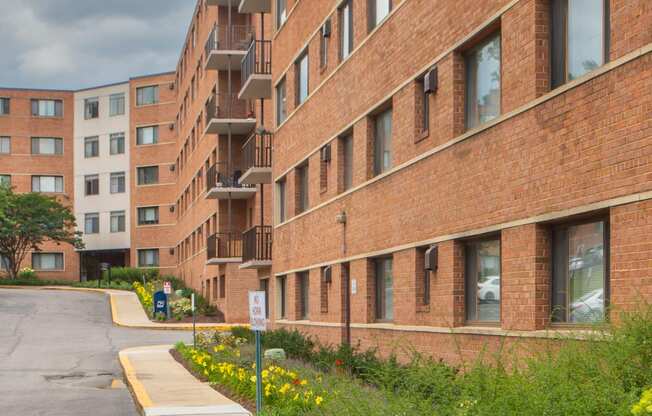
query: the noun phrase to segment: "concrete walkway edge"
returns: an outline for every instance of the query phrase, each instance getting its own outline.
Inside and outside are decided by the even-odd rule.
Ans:
[[[127,384],[142,415],[150,416],[251,416],[250,412],[213,389],[209,385],[198,380],[171,356],[169,352],[171,345],[132,348],[120,351],[119,360],[124,372]]]

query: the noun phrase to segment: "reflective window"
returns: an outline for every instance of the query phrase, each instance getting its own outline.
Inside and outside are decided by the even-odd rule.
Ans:
[[[148,86],[146,87],[137,88],[137,104],[138,106],[155,104],[159,102],[159,86]]]
[[[85,215],[85,221],[84,234],[95,234],[99,233],[99,213],[90,213]]]
[[[125,114],[125,93],[120,93],[118,94],[112,94],[110,97],[110,116],[116,116]]]
[[[479,240],[468,242],[465,247],[465,279],[466,317],[467,321],[500,322],[500,306],[501,292],[500,288],[501,268],[500,239],[493,239]]]
[[[159,135],[159,131],[158,126],[151,126],[147,127],[141,127],[137,128],[137,145],[143,145],[154,144],[158,142]]]
[[[465,56],[466,76],[466,129],[474,128],[499,116],[501,111],[501,74],[500,35],[494,35],[469,51]]]
[[[377,175],[389,170],[392,166],[392,108],[377,115],[374,121],[374,174]]]
[[[309,92],[309,58],[307,50],[295,63],[296,89],[296,105],[303,103],[307,99]]]
[[[608,272],[605,264],[606,226],[604,221],[557,226],[553,232],[553,249],[552,316],[554,322],[583,323],[589,323],[602,321],[605,315],[607,279]]]
[[[381,320],[393,320],[393,264],[392,258],[375,259],[375,275],[376,297],[376,319]]]

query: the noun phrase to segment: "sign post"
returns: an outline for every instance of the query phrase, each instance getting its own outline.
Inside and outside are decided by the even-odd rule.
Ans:
[[[193,348],[196,348],[196,329],[195,308],[195,295],[193,292],[191,295],[191,307],[193,322]]]
[[[265,306],[266,300],[264,291],[249,291],[249,309],[251,329],[255,332],[256,354],[256,404],[257,416],[261,413],[263,404],[262,403],[262,362],[261,339],[261,332],[266,330],[266,325]]]
[[[167,319],[170,319],[171,315],[170,314],[169,296],[172,292],[172,289],[171,282],[167,281],[164,282],[163,290],[166,296],[166,302],[167,306],[166,315]]]

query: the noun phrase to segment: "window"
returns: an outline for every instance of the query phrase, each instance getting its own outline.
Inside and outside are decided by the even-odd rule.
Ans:
[[[269,306],[270,302],[269,293],[269,278],[265,278],[260,280],[260,290],[264,292],[266,301],[265,304],[265,318],[269,318]]]
[[[277,277],[277,314],[280,319],[285,319],[287,315],[286,305],[287,297],[287,276]]]
[[[286,0],[276,0],[276,25],[278,29],[285,21],[287,16],[286,15]]]
[[[159,86],[148,86],[146,87],[137,88],[137,105],[139,106],[155,104],[159,102]]]
[[[138,178],[138,185],[142,185],[157,184],[158,182],[158,176],[159,170],[158,166],[150,166],[148,167],[141,167],[137,168]]]
[[[96,97],[92,98],[84,99],[84,116],[86,120],[90,119],[99,118],[99,99]]]
[[[32,176],[32,192],[57,193],[63,193],[63,176]]]
[[[85,178],[85,194],[86,196],[97,195],[99,194],[99,176],[97,175],[86,175]]]
[[[85,221],[84,234],[95,234],[99,233],[99,213],[89,213],[85,215]]]
[[[309,166],[306,162],[306,164],[296,168],[296,182],[297,194],[296,209],[296,213],[299,214],[305,211],[309,208],[309,175],[308,170]]]
[[[501,68],[500,35],[496,34],[473,48],[465,55],[466,79],[466,128],[471,129],[489,121],[499,116],[501,109],[500,103],[501,97]]]
[[[608,223],[602,220],[561,225],[553,228],[553,249],[552,294],[552,322],[577,323],[592,323],[604,320],[608,296],[608,269],[606,261],[609,254],[604,252],[607,247]]]
[[[368,27],[369,31],[373,30],[377,25],[385,19],[390,12],[392,8],[392,0],[368,0]]]
[[[286,212],[287,208],[286,203],[286,179],[282,177],[277,183],[277,208],[279,224],[285,222],[286,218]]]
[[[340,43],[339,56],[340,60],[343,60],[349,56],[353,48],[353,18],[351,0],[346,0],[339,9],[339,37]]]
[[[158,142],[159,135],[159,131],[158,126],[151,126],[147,127],[141,127],[137,128],[137,145],[143,145],[154,144]]]
[[[393,262],[392,258],[379,258],[374,261],[375,273],[375,281],[376,293],[375,297],[376,301],[376,319],[389,321],[393,320],[393,270],[392,272]]]
[[[9,269],[10,261],[9,263],[9,258],[2,255],[0,255],[0,271],[8,271]]]
[[[47,271],[58,270],[64,270],[64,260],[63,253],[32,253],[32,268],[35,270]]]
[[[62,100],[54,100],[32,99],[31,102],[31,110],[32,116],[41,117],[62,117],[63,109],[63,104]]]
[[[126,153],[125,152],[125,133],[115,133],[110,135],[110,155],[122,154]]]
[[[111,94],[109,100],[110,114],[108,115],[112,116],[125,115],[125,93],[120,93],[118,94]]]
[[[286,87],[286,81],[284,77],[277,85],[276,88],[277,127],[281,124],[286,120],[287,116],[287,110]]]
[[[5,186],[10,187],[11,185],[11,176],[9,175],[0,175],[0,186]]]
[[[0,98],[0,115],[9,115],[10,113],[10,98]]]
[[[305,320],[309,319],[309,292],[310,294],[309,285],[309,272],[302,272],[297,274],[300,295],[299,300],[299,319]]]
[[[353,138],[351,134],[339,138],[342,149],[342,177],[343,191],[349,190],[352,186],[353,178]]]
[[[88,137],[84,139],[84,152],[85,158],[99,157],[99,137],[95,136],[93,137]]]
[[[392,154],[391,150],[392,136],[392,108],[377,115],[374,120],[374,175],[378,175],[388,170],[392,167]]]
[[[125,215],[125,211],[112,211],[110,214],[110,232],[112,233],[125,232],[126,227],[125,222],[126,217]]]
[[[470,241],[465,245],[465,288],[466,320],[470,322],[492,322],[496,323],[500,321],[500,306],[501,292],[500,288],[501,268],[500,238],[487,239]]]
[[[138,267],[159,267],[159,249],[139,249],[138,252]]]
[[[330,17],[326,22],[322,28],[320,32],[320,68],[322,69],[328,66],[328,49],[330,33],[325,32],[331,29],[331,22]]]
[[[10,154],[11,152],[11,139],[8,137],[0,137],[0,154]]]
[[[125,172],[116,172],[110,174],[110,193],[113,194],[120,193],[124,193],[126,185],[125,176]]]
[[[608,23],[609,19],[608,0],[551,0],[551,77],[552,89],[581,76],[603,65],[608,59]]]
[[[307,49],[298,59],[295,63],[296,95],[296,102],[295,100],[297,106],[304,102],[307,98],[309,93],[309,57]]]
[[[31,140],[31,153],[35,155],[59,155],[63,154],[63,139],[59,138],[32,137]]]
[[[144,207],[142,208],[138,208],[138,225],[151,225],[159,223],[159,207]]]
[[[219,297],[221,298],[225,298],[226,294],[226,280],[225,275],[221,275],[219,278]]]

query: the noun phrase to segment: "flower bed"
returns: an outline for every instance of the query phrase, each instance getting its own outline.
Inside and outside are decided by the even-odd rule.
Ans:
[[[371,351],[363,352],[347,346],[332,347],[322,345],[296,331],[278,330],[264,332],[262,341],[264,348],[284,348],[289,358],[282,361],[264,360],[264,416],[330,415],[335,416],[362,415],[366,416],[405,415],[521,415],[640,416],[652,414],[652,306],[646,306],[644,311],[621,315],[617,325],[596,328],[597,338],[580,341],[553,341],[542,344],[542,351],[529,351],[527,356],[515,346],[513,350],[481,355],[475,362],[462,361],[459,367],[453,367],[410,351],[410,346],[404,346],[401,356],[411,358],[399,361],[394,356],[382,361]],[[199,336],[196,349],[180,344],[176,347],[190,368],[208,381],[218,390],[234,398],[254,399],[255,379],[252,366],[253,358],[252,332],[244,328],[234,328],[230,337],[218,333]]]

